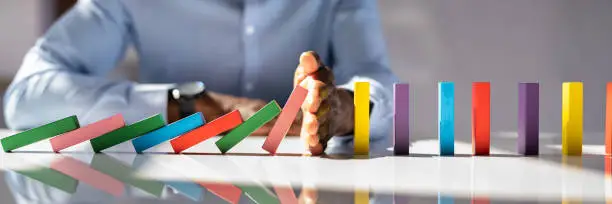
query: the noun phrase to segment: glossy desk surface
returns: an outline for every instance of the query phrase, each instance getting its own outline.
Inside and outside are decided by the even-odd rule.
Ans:
[[[297,137],[287,137],[278,149],[280,155],[271,156],[261,149],[264,137],[249,137],[225,155],[220,155],[214,144],[215,138],[206,141],[182,154],[170,154],[171,150],[167,142],[142,154],[134,154],[130,143],[121,144],[101,154],[93,154],[87,142],[70,148],[60,154],[51,153],[49,142],[40,142],[11,153],[1,153],[0,203],[227,203],[227,196],[238,190],[240,203],[268,203],[272,201],[282,201],[288,203],[311,201],[318,203],[419,203],[446,203],[450,200],[459,203],[481,202],[486,203],[559,203],[563,201],[574,201],[586,203],[599,203],[612,202],[612,176],[610,175],[612,160],[603,156],[604,145],[584,145],[584,157],[562,157],[556,140],[543,137],[540,144],[542,155],[538,157],[524,157],[516,155],[511,150],[514,139],[504,139],[503,134],[492,139],[493,144],[492,156],[470,157],[471,144],[460,141],[455,142],[456,157],[439,157],[437,139],[412,141],[411,156],[392,156],[387,144],[382,144],[380,149],[373,145],[373,153],[367,158],[334,154],[322,157],[309,157],[300,155],[301,143]],[[68,177],[46,176],[48,172],[53,172],[52,164],[61,161],[74,159],[86,164],[73,170],[77,172],[101,172],[115,179],[104,179],[93,185],[88,181]],[[118,189],[119,195],[109,194],[108,189]],[[42,177],[55,179],[36,179],[37,175]],[[350,144],[345,149],[350,152]],[[5,130],[2,135],[10,134]],[[342,146],[336,150],[342,151]]]

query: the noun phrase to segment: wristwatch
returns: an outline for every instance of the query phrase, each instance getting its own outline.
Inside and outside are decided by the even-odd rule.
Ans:
[[[183,118],[192,114],[196,112],[195,104],[196,100],[204,95],[206,91],[206,87],[204,83],[200,81],[196,81],[192,82],[188,82],[179,84],[169,89],[168,96],[170,100],[174,101],[178,104],[179,110],[179,118]]]

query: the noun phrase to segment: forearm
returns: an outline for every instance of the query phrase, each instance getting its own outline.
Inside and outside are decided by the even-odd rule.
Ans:
[[[15,80],[6,93],[4,101],[5,113],[7,124],[11,129],[26,129],[59,119],[66,116],[77,115],[81,124],[87,124],[104,118],[117,113],[122,113],[127,123],[133,123],[145,117],[156,114],[164,114],[166,106],[166,91],[163,85],[152,86],[127,82],[116,82],[102,78],[52,70],[32,75],[26,78]]]

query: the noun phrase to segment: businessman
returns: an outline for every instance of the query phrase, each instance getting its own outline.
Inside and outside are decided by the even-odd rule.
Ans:
[[[300,113],[288,135],[300,135],[307,150],[314,154],[324,153],[329,138],[338,139],[337,144],[350,144],[353,127],[353,84],[357,81],[371,82],[371,140],[385,138],[390,130],[392,111],[392,84],[398,80],[389,69],[375,1],[371,0],[175,0],[81,0],[46,32],[27,54],[19,71],[5,95],[5,118],[10,129],[26,129],[71,115],[77,115],[84,125],[121,112],[129,124],[161,112],[170,123],[193,112],[202,112],[208,122],[233,110],[240,110],[245,120],[270,100],[277,100],[282,106],[295,85],[305,87],[310,91]],[[107,75],[119,64],[129,46],[135,47],[139,57],[138,82],[110,79]],[[253,134],[266,135],[273,123],[269,123]]]

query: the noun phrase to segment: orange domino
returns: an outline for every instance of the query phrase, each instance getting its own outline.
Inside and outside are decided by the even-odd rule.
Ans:
[[[51,145],[54,152],[58,152],[66,148],[97,137],[105,134],[125,126],[125,123],[122,114],[117,114],[110,117],[96,122],[72,131],[63,134],[58,136],[51,139],[50,140]]]
[[[203,141],[220,134],[237,126],[243,122],[242,118],[238,110],[235,110],[210,122],[204,125],[172,140],[170,142],[175,153],[180,153],[189,148]]]
[[[612,82],[608,82],[607,84],[606,93],[606,105],[605,126],[605,133],[606,151],[606,155],[611,156],[612,156]]]
[[[490,82],[474,82],[472,89],[472,132],[473,154],[476,155],[490,155]]]
[[[299,86],[297,86],[293,91],[289,97],[279,116],[266,139],[262,147],[265,150],[274,155],[280,143],[287,133],[299,111],[301,106],[305,99],[308,93],[308,90]]]

